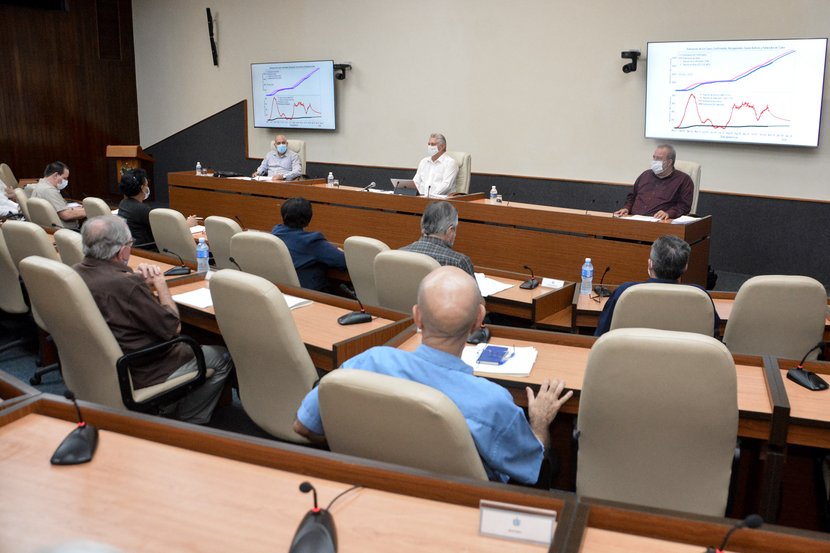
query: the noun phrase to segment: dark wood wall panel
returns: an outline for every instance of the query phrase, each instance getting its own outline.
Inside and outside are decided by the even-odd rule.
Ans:
[[[139,140],[131,4],[131,0],[67,0],[67,11],[56,11],[17,6],[0,5],[0,140],[0,162],[8,163],[18,178],[40,176],[47,163],[57,160],[67,163],[71,169],[70,184],[64,194],[78,198],[88,195],[109,198],[117,198],[114,169],[104,155],[107,144],[138,144]],[[118,40],[118,48],[114,47],[113,40]]]

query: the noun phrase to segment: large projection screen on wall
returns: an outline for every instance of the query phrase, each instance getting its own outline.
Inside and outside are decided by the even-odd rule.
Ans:
[[[315,129],[334,130],[336,126],[333,67],[333,60],[315,61],[259,63],[251,64],[253,118],[255,127],[298,129]]]

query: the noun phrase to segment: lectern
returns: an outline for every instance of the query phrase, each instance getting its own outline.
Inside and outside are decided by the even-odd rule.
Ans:
[[[150,174],[154,160],[152,156],[145,154],[139,145],[108,145],[106,149],[106,157],[116,159],[116,182],[120,181],[123,172],[130,169],[143,168]]]

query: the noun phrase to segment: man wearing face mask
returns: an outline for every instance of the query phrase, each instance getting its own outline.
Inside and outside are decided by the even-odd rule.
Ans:
[[[459,168],[457,162],[446,154],[446,140],[443,134],[433,132],[428,139],[428,156],[420,161],[414,180],[420,195],[447,195],[454,191],[455,183]]]
[[[302,172],[301,164],[299,156],[296,152],[288,149],[288,141],[284,135],[277,135],[274,140],[275,150],[269,151],[258,168],[251,176],[268,176],[273,181],[285,181],[297,179],[301,176]]]
[[[674,219],[690,212],[693,197],[694,185],[689,175],[675,169],[676,152],[673,146],[666,144],[660,144],[654,152],[651,168],[640,175],[635,182],[632,192],[628,194],[626,201],[622,209],[617,211],[613,214],[618,217],[629,215],[649,215],[661,220]]]
[[[60,193],[68,184],[69,174],[69,169],[64,163],[57,161],[47,165],[42,178],[32,186],[30,197],[35,198],[42,198],[52,204],[61,220],[66,228],[79,229],[79,221],[87,216],[82,206],[70,207]]]

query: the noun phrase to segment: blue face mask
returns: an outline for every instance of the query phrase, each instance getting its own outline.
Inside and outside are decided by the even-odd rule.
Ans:
[[[286,153],[287,149],[287,145],[285,144],[278,144],[276,147],[276,151],[281,155]]]

